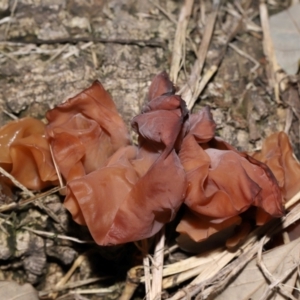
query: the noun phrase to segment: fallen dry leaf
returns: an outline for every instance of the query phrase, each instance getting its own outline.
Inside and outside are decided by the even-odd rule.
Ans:
[[[300,11],[300,4],[296,4],[281,12],[270,17],[269,24],[270,22],[270,30],[273,42],[276,57],[278,62],[281,67],[287,74],[292,75],[296,74],[299,69],[300,51],[300,17],[299,19]]]
[[[273,276],[274,278],[278,279],[278,283],[283,283],[285,291],[291,293],[295,284],[297,276],[297,269],[295,266],[299,264],[300,246],[300,237],[297,240],[263,253],[262,258],[264,264],[268,270]],[[213,299],[219,300],[236,299],[242,300],[257,299],[261,299],[261,298],[269,287],[270,283],[266,278],[257,264],[257,258],[255,258],[249,262],[240,274],[231,281],[228,287]],[[275,299],[287,299],[279,293],[277,289],[275,289],[271,292],[271,296],[267,298],[268,300]],[[279,281],[282,277],[283,281]],[[287,277],[283,278],[285,274]]]
[[[39,300],[38,294],[36,290],[31,285],[27,283],[23,285],[22,286],[17,283],[13,281],[0,281],[0,299],[7,300]]]

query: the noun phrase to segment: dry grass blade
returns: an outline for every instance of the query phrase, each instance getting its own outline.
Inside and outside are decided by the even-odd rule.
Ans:
[[[28,199],[21,200],[17,203],[15,202],[8,204],[2,205],[0,208],[0,212],[3,212],[8,211],[14,209],[18,207],[24,206],[33,202],[37,200],[38,199],[48,196],[55,193],[61,189],[60,187],[56,187],[52,189],[43,193],[35,195],[32,197]]]
[[[29,227],[23,226],[22,228],[36,234],[41,236],[50,238],[55,239],[59,239],[72,241],[76,243],[83,244],[95,244],[95,242],[91,240],[81,240],[76,238],[63,235],[49,232],[38,230],[33,229]]]
[[[11,12],[10,17],[5,30],[5,38],[7,38],[10,28],[11,23],[13,19],[17,6],[18,0],[15,0],[13,3],[11,10]]]
[[[143,262],[145,278],[145,282],[146,298],[147,300],[151,300],[152,298],[151,282],[150,265],[150,261],[148,253],[148,240],[142,240],[142,252],[144,257],[143,258]]]
[[[244,17],[240,17],[234,20],[232,24],[232,29],[228,35],[224,44],[220,51],[218,58],[209,68],[201,78],[201,74],[205,60],[210,40],[213,32],[214,24],[216,19],[218,8],[218,1],[215,10],[208,16],[207,21],[205,28],[204,36],[200,45],[198,53],[199,60],[197,59],[191,73],[190,77],[188,81],[182,88],[179,93],[185,100],[189,109],[191,109],[199,96],[216,72],[225,55],[227,47],[230,42],[236,35],[242,24],[243,18]]]
[[[265,1],[261,1],[260,5],[259,6],[261,23],[263,32],[263,49],[268,61],[267,72],[267,74],[269,82],[269,86],[273,88],[274,89],[275,99],[277,103],[281,103],[280,98],[279,92],[280,92],[279,88],[279,84],[280,80],[278,70],[279,72],[280,68],[277,62],[275,54],[269,26],[269,20],[267,7]]]
[[[187,292],[190,296],[194,296],[200,292],[202,297],[206,298],[212,293],[222,290],[231,279],[234,276],[253,258],[258,251],[260,245],[258,239],[259,236],[267,235],[266,236],[263,241],[264,244],[269,241],[273,235],[281,231],[300,219],[300,204],[297,204],[286,217],[278,220],[273,220],[265,225],[254,230],[248,237],[241,247],[234,252],[229,252],[228,250],[224,250],[222,258],[217,260],[217,259],[207,266],[207,272],[202,272],[183,290],[178,291],[171,299],[173,300],[182,299],[187,299]],[[232,263],[228,264],[235,257],[237,258]]]
[[[38,199],[48,196],[57,192],[64,188],[65,187],[55,187],[43,193],[38,194],[28,199],[21,200],[18,204],[19,206],[23,206],[33,202]]]
[[[152,264],[152,282],[151,293],[153,297],[152,299],[159,300],[161,299],[162,285],[163,268],[164,260],[164,255],[165,235],[164,228],[157,234],[156,239],[156,244],[154,252],[154,258]]]
[[[253,57],[241,50],[236,46],[234,44],[230,43],[228,46],[238,53],[240,55],[246,58],[251,61],[255,65],[251,68],[250,72],[255,72],[260,65],[258,61],[253,58]]]
[[[207,253],[191,257],[179,262],[165,266],[163,272],[163,289],[173,287],[193,277],[197,276],[196,283],[207,280],[211,276],[213,276],[222,270],[222,268],[234,258],[237,257],[247,249],[255,244],[257,240],[257,236],[260,235],[268,229],[270,225],[259,228],[249,236],[243,247],[242,247],[235,252],[230,252],[223,248],[216,249]],[[245,263],[253,258],[257,250],[253,248],[251,252],[247,253],[241,260],[241,263]],[[231,276],[240,270],[242,265],[238,263],[236,268],[231,272]],[[299,195],[287,202],[289,204],[291,200],[295,203],[294,198],[299,200]],[[141,277],[141,282],[145,282],[145,277]],[[283,226],[287,227],[290,225],[286,224]],[[185,294],[183,290],[181,294]],[[180,298],[173,298],[175,299],[181,299]]]
[[[143,267],[141,266],[137,266],[132,268],[128,271],[126,280],[125,287],[119,300],[130,300],[136,289],[140,283],[142,274],[143,274]]]
[[[105,280],[111,278],[109,276],[103,277],[91,278],[83,280],[70,283],[63,285],[65,286],[55,287],[52,289],[44,291],[40,291],[39,293],[39,297],[41,297],[45,296],[54,292],[58,292],[63,291],[67,289],[75,288],[79,287],[100,281]]]
[[[164,15],[168,17],[168,19],[174,23],[174,24],[178,23],[176,21],[171,14],[170,14],[160,5],[155,1],[154,0],[150,0],[151,3],[161,11]]]
[[[219,5],[219,1],[215,1],[214,10],[207,18],[203,38],[200,45],[197,55],[198,58],[195,63],[188,81],[179,92],[185,100],[189,109],[193,106],[195,102],[199,95],[198,92],[198,88],[201,79],[201,75],[206,57],[207,52],[213,32],[218,11]]]
[[[185,45],[187,27],[192,10],[193,4],[194,4],[194,0],[185,0],[184,5],[182,6],[178,21],[177,26],[173,48],[173,53],[171,65],[170,70],[170,79],[174,82],[172,83],[176,84],[179,72],[184,58],[183,56]]]
[[[83,255],[78,256],[76,260],[74,262],[72,266],[62,279],[56,284],[55,289],[62,287],[67,283],[75,271],[81,264],[86,258],[86,254],[81,254]],[[52,299],[56,299],[58,294],[55,292],[56,293],[52,293],[48,296],[51,297]]]
[[[64,186],[63,181],[59,168],[57,164],[54,156],[53,151],[51,144],[50,142],[49,144],[49,148],[50,152],[54,167],[55,167],[55,169],[59,182],[61,188],[65,187]]]
[[[1,167],[0,168],[0,173],[4,175],[6,177],[10,179],[16,187],[20,188],[25,194],[31,197],[34,197],[34,194],[29,190],[22,184],[17,180],[14,177]]]
[[[104,295],[113,293],[116,289],[116,288],[98,288],[94,289],[84,289],[72,291],[71,290],[69,294],[73,295],[86,294],[93,294]],[[74,298],[77,299],[79,298]],[[80,299],[82,299],[81,297]]]
[[[296,194],[290,199],[286,202],[284,206],[286,208],[284,209],[288,209],[290,208],[295,204],[298,202],[299,202],[300,196],[300,191]]]
[[[294,268],[290,269],[286,273],[282,274],[281,278],[275,278],[274,276],[268,269],[264,263],[262,255],[263,249],[264,243],[265,245],[265,241],[266,236],[265,236],[261,239],[257,256],[257,263],[264,275],[270,282],[271,283],[264,293],[261,297],[260,300],[267,300],[269,297],[271,291],[276,287],[280,288],[280,292],[289,299],[291,299],[296,300],[296,299],[290,292],[285,290],[284,286],[280,284],[283,281],[293,272],[294,272],[297,267],[297,264],[295,264]]]

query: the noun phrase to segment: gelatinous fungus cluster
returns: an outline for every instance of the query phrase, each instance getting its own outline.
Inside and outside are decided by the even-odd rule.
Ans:
[[[179,95],[175,95],[175,89],[167,74],[163,71],[153,79],[148,95],[148,100],[140,114],[133,118],[131,125],[138,136],[138,145],[133,145],[130,140],[128,131],[111,98],[100,83],[96,80],[91,87],[46,113],[48,122],[46,126],[40,121],[30,118],[11,122],[0,129],[0,166],[31,190],[39,190],[51,185],[58,185],[58,179],[53,162],[55,162],[67,186],[66,196],[64,204],[76,222],[83,225],[87,225],[95,241],[101,245],[119,244],[144,239],[154,235],[167,223],[173,220],[183,203],[186,211],[177,228],[178,232],[188,236],[196,242],[204,240],[214,233],[234,225],[245,224],[244,213],[250,208],[254,211],[257,224],[262,224],[272,217],[279,217],[283,215],[283,203],[299,191],[300,167],[293,154],[288,138],[284,133],[276,133],[266,140],[260,152],[250,155],[239,152],[233,147],[215,135],[215,124],[208,106],[194,114],[188,112],[184,101]]]

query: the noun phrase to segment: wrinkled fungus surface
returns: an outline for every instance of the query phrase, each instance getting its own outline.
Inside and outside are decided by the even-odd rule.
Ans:
[[[205,108],[196,115],[191,115],[189,129],[182,143],[179,155],[182,164],[186,172],[188,182],[188,186],[185,203],[193,213],[187,212],[177,227],[177,231],[189,235],[194,241],[202,241],[215,232],[225,228],[234,223],[238,224],[241,221],[235,217],[244,212],[253,205],[259,208],[266,214],[275,217],[283,216],[282,197],[275,178],[272,173],[266,165],[254,159],[246,154],[241,153],[225,142],[218,138],[214,137],[215,124],[208,108]]]
[[[285,200],[291,199],[300,189],[300,164],[296,159],[293,153],[292,147],[288,137],[285,132],[278,132],[271,135],[264,140],[261,151],[259,151],[253,154],[254,158],[266,164],[272,171],[277,180],[282,193]]]
[[[54,155],[56,162],[59,166],[60,171],[67,182],[73,179],[81,177],[95,170],[104,165],[106,159],[121,147],[129,144],[129,138],[126,126],[118,113],[115,105],[109,94],[106,92],[100,82],[96,81],[91,86],[79,94],[62,104],[47,112],[46,116],[49,122],[47,126],[47,133]]]
[[[148,99],[141,113],[132,119],[131,126],[138,136],[138,145],[132,145],[125,125],[109,95],[98,81],[76,96],[47,112],[48,125],[30,118],[12,122],[0,129],[0,165],[28,188],[39,189],[58,183],[53,161],[67,184],[67,189],[64,204],[76,222],[87,226],[98,245],[114,245],[143,239],[153,236],[167,223],[173,220],[182,204],[185,203],[185,213],[177,228],[183,237],[189,238],[196,242],[202,241],[212,236],[216,237],[226,231],[228,247],[234,247],[249,232],[250,224],[247,216],[254,215],[257,224],[263,224],[273,217],[283,216],[282,197],[289,199],[299,190],[300,168],[293,156],[291,146],[286,135],[282,133],[276,134],[267,139],[261,151],[251,156],[241,153],[221,139],[215,136],[215,123],[207,106],[193,115],[187,111],[185,101],[178,95],[167,74],[163,72],[155,76],[149,89]],[[230,237],[236,226],[240,226],[235,237]]]
[[[143,110],[142,114],[133,119],[132,126],[139,136],[139,146],[129,146],[121,148],[110,157],[104,166],[82,178],[71,181],[68,185],[66,202],[77,202],[93,237],[97,243],[103,245],[118,244],[142,239],[152,236],[160,230],[164,224],[171,221],[175,216],[184,199],[186,187],[185,173],[174,148],[175,144],[180,137],[181,131],[187,112],[183,100],[178,96],[174,96],[174,89],[166,74],[162,73],[155,78],[150,88],[148,102]]]
[[[45,136],[45,126],[41,121],[31,118],[26,118],[14,121],[13,121],[0,128],[0,166],[7,171],[21,183],[29,189],[39,190],[57,183],[57,175],[52,160],[48,142]]]

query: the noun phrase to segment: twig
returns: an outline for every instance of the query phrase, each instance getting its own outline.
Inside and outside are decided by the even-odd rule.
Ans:
[[[127,276],[125,286],[121,296],[119,299],[120,300],[130,300],[135,291],[139,284],[141,280],[141,277],[143,273],[143,267],[141,266],[137,266],[132,268],[128,271]]]
[[[3,108],[1,108],[3,113],[4,113],[12,119],[14,120],[18,120],[19,118],[5,109]]]
[[[173,18],[174,17],[170,14],[156,2],[154,0],[150,0],[150,2],[160,10],[164,15],[168,17],[170,21],[171,21],[175,24],[178,22]]]
[[[198,87],[200,83],[202,70],[205,62],[206,56],[212,35],[217,15],[219,6],[219,1],[216,1],[215,7],[213,12],[208,16],[207,21],[204,32],[203,38],[200,45],[197,56],[198,58],[195,63],[188,81],[182,88],[179,92],[185,100],[187,104],[188,108],[191,108],[194,104],[199,95],[198,92],[199,88]]]
[[[81,244],[95,244],[95,242],[93,241],[87,241],[81,240],[76,238],[63,235],[54,233],[47,232],[39,230],[35,230],[31,228],[24,226],[22,228],[27,230],[38,235],[39,235],[50,238],[54,239],[58,238],[59,239],[72,241]]]
[[[75,271],[81,264],[86,258],[86,254],[81,254],[83,255],[78,256],[76,260],[74,262],[72,266],[62,279],[56,284],[55,288],[57,288],[61,287],[67,283]],[[58,298],[57,297],[57,292],[53,293],[52,293],[48,296],[54,299]]]
[[[58,238],[59,239],[72,241],[76,243],[83,244],[95,244],[95,242],[86,240],[88,241],[81,240],[76,238],[63,235],[54,233],[47,232],[39,230],[37,230],[24,226],[22,228],[27,230],[38,235],[39,235],[50,238],[54,239]]]
[[[38,194],[36,195],[32,195],[34,196],[28,199],[22,200],[21,200],[17,203],[15,202],[5,205],[0,206],[0,212],[8,211],[9,210],[23,206],[27,205],[27,204],[31,203],[40,198],[42,198],[52,194],[60,190],[65,187],[59,188],[61,187],[56,187],[52,189],[43,193]]]
[[[47,40],[35,39],[26,40],[22,38],[16,38],[1,42],[0,44],[10,43],[11,45],[16,44],[18,45],[23,44],[32,44],[41,45],[45,44],[49,45],[58,44],[76,44],[80,42],[108,43],[126,45],[135,45],[141,47],[155,47],[166,48],[165,42],[158,40],[151,40],[117,39],[109,39],[93,37],[81,37],[77,38],[73,37],[69,37],[71,38],[51,39]]]
[[[295,204],[298,202],[299,202],[300,196],[300,191],[296,194],[290,199],[286,202],[284,206],[286,208],[284,209],[288,209],[290,208]]]
[[[280,79],[277,77],[279,76],[278,72],[280,68],[277,62],[275,54],[272,40],[270,32],[269,21],[267,7],[264,1],[265,0],[261,0],[259,7],[261,23],[263,32],[263,50],[268,62],[267,71],[269,86],[274,89],[275,99],[277,103],[280,103],[280,94],[279,83]]]
[[[250,70],[251,73],[254,73],[260,65],[258,61],[256,60],[251,56],[238,48],[238,47],[231,43],[229,43],[228,46],[238,53],[240,55],[246,58],[251,61],[251,62],[255,64],[254,65]]]
[[[76,288],[81,286],[86,285],[103,280],[105,280],[111,278],[110,276],[107,276],[103,277],[91,278],[79,281],[72,282],[64,285],[65,286],[55,287],[54,288],[44,291],[40,291],[39,293],[39,297],[43,297],[51,293],[56,292],[62,291],[67,289]]]
[[[293,111],[291,107],[290,106],[287,110],[287,112],[285,126],[284,132],[287,134],[288,134],[292,124],[293,118]]]
[[[154,252],[154,257],[152,265],[152,282],[151,293],[153,297],[153,298],[150,299],[161,300],[162,286],[162,278],[164,259],[164,254],[165,234],[164,229],[163,227],[159,233],[157,233],[156,240],[156,244]]]
[[[17,1],[19,0],[15,0],[12,7],[9,21],[8,21],[5,31],[5,37],[6,39],[9,32],[10,26],[12,20],[17,6]]]
[[[259,244],[259,247],[257,255],[257,263],[264,275],[271,283],[264,293],[261,297],[260,300],[265,300],[269,298],[269,295],[273,288],[277,286],[280,288],[281,293],[289,299],[297,300],[297,299],[282,287],[284,286],[280,283],[283,281],[293,272],[295,271],[298,265],[296,263],[293,268],[289,269],[287,273],[286,271],[280,278],[276,279],[269,270],[268,270],[263,261],[262,254],[262,250],[265,243],[266,236],[264,236],[261,240]]]
[[[201,18],[200,16],[201,22],[204,25],[206,21],[206,17],[205,13],[206,11],[205,0],[200,0],[200,10]]]
[[[32,197],[34,197],[34,194],[29,190],[14,177],[1,167],[0,168],[0,173],[4,175],[4,176],[8,178],[12,181],[14,185],[21,189],[24,193]]]
[[[53,164],[55,168],[56,173],[59,181],[60,187],[61,189],[64,188],[63,180],[60,172],[58,164],[56,162],[53,151],[51,143],[49,143],[49,148]]]
[[[224,56],[225,56],[226,50],[229,43],[236,35],[241,24],[243,18],[239,18],[233,25],[233,29],[228,36],[226,41],[222,49],[219,54],[218,58],[209,68],[206,72],[202,79],[198,78],[200,80],[194,80],[194,85],[189,87],[188,85],[183,86],[186,90],[188,97],[189,98],[184,98],[185,100],[188,99],[187,103],[187,107],[191,110],[195,102],[207,84],[218,69],[218,67],[222,61]],[[181,91],[178,92],[181,93]]]
[[[147,239],[143,240],[142,241],[142,253],[144,257],[143,258],[144,273],[145,279],[146,300],[153,300],[151,290],[151,283],[150,266],[150,262],[148,254],[148,243]]]
[[[17,59],[12,56],[12,55],[0,50],[0,54],[4,55],[3,56],[8,58],[17,64],[19,63]]]
[[[294,206],[288,215],[281,219],[275,219],[271,221],[263,226],[256,229],[249,235],[241,247],[234,252],[228,252],[228,250],[224,250],[222,259],[215,259],[210,265],[206,266],[207,272],[201,272],[199,276],[194,279],[190,284],[186,286],[185,291],[178,291],[173,297],[169,298],[173,300],[182,299],[187,299],[186,295],[187,291],[190,297],[194,296],[201,291],[202,298],[207,298],[212,293],[221,290],[231,279],[238,272],[243,268],[248,261],[250,261],[258,250],[259,244],[256,237],[267,233],[266,238],[262,241],[265,243],[269,241],[271,237],[289,226],[300,219],[300,204]],[[228,265],[226,264],[235,257],[238,258]],[[213,270],[212,274],[208,271]],[[218,269],[214,267],[218,265]],[[231,255],[231,258],[228,262],[228,260]]]
[[[83,289],[81,290],[71,291],[68,293],[74,295],[79,294],[101,294],[103,295],[113,293],[116,289],[117,288],[111,289],[113,288],[100,288],[96,289]]]
[[[5,23],[10,22],[11,18],[12,17],[6,16],[8,17],[1,18],[0,21],[0,25],[4,24]]]
[[[192,10],[194,0],[185,0],[184,5],[182,6],[177,25],[174,42],[173,49],[173,53],[171,65],[170,70],[170,77],[174,84],[176,84],[179,71],[180,71],[181,65],[183,58],[182,54],[185,47],[186,33],[187,27]]]
[[[65,45],[56,51],[56,53],[46,61],[46,65],[48,65],[53,61],[66,50],[69,46],[67,43],[66,45]]]
[[[86,43],[80,46],[78,50],[78,48],[72,50],[65,54],[64,54],[62,58],[65,59],[66,59],[74,55],[77,56],[79,55],[79,49],[82,50],[84,50],[90,47],[94,44],[93,42],[90,42]]]

